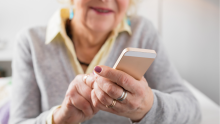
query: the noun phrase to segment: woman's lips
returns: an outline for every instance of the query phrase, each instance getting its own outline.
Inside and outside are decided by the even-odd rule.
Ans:
[[[98,14],[110,14],[114,12],[110,9],[97,7],[89,7],[96,12]]]

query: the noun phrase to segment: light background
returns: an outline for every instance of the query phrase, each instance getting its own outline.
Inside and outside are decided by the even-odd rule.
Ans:
[[[143,2],[138,8],[138,14],[144,16],[152,21],[160,34],[168,52],[170,58],[178,70],[181,76],[217,103],[219,104],[219,0],[142,0]],[[6,0],[0,0],[0,40],[7,40],[8,43],[4,51],[0,51],[0,67],[8,70],[8,75],[11,75],[10,66],[10,59],[12,48],[13,40],[17,32],[23,28],[26,27],[38,25],[46,25],[49,19],[54,12],[56,10],[61,7],[56,0]],[[1,60],[1,54],[8,59]]]

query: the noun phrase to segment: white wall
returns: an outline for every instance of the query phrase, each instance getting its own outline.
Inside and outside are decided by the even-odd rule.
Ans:
[[[170,57],[176,66],[182,77],[183,77],[217,103],[219,104],[219,8],[217,0],[164,0],[163,5],[162,30],[162,34],[164,42],[169,53]]]
[[[159,1],[161,0],[142,0],[141,4],[138,4],[138,9],[137,14],[145,17],[151,21],[152,21],[152,22],[154,25],[156,29],[160,30],[160,16],[159,18],[160,14],[159,16],[160,11],[159,6]]]
[[[0,38],[3,39],[13,40],[14,37],[19,30],[22,30],[20,29],[27,26],[38,25],[46,25],[48,21],[48,20],[54,12],[59,6],[59,3],[58,5],[57,0],[0,0]]]

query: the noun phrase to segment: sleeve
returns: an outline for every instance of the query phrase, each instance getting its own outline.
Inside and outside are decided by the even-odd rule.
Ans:
[[[150,45],[152,50],[153,48],[157,53],[157,57],[148,70],[144,75],[149,84],[150,88],[151,87],[154,94],[154,100],[152,108],[138,124],[196,124],[200,122],[201,120],[201,113],[200,108],[198,102],[191,92],[183,85],[183,81],[182,79],[173,65],[169,60],[162,42],[161,42],[157,33],[155,29],[151,26],[152,31],[151,34],[150,43],[149,41],[148,48]]]
[[[59,105],[54,107],[53,107],[50,112],[48,116],[47,117],[46,124],[53,124],[53,114],[57,109],[61,107],[61,105]]]
[[[46,124],[46,119],[50,111],[48,111],[42,112],[41,107],[41,96],[40,92],[35,76],[31,52],[30,43],[28,42],[29,36],[26,32],[28,31],[19,34],[16,39],[14,45],[13,53],[12,70],[13,74],[12,79],[12,89],[10,105],[10,118],[9,123],[12,124]]]

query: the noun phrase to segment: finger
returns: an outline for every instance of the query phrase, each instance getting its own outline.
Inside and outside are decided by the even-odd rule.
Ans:
[[[94,83],[94,79],[93,78],[89,79],[88,78],[92,76],[89,76],[88,74],[87,80],[86,78],[85,82],[82,82],[83,79],[81,78],[85,76],[85,75],[82,76],[78,76],[80,77],[78,78],[77,79],[79,83],[76,84],[76,88],[80,95],[81,95],[89,102],[92,107],[93,111],[94,114],[98,112],[99,110],[92,105],[91,96],[91,90],[92,90],[89,86],[84,83],[88,82],[92,82],[92,79]]]
[[[135,108],[135,104],[136,100],[135,95],[128,92],[125,93],[127,94],[124,100],[122,101],[118,101],[117,100],[118,104],[114,106],[116,107],[113,107],[114,110],[122,112],[126,110],[132,109]],[[95,89],[94,87],[93,91],[94,91],[96,96],[101,103],[106,106],[107,105],[111,105],[113,100],[114,99],[107,94],[98,86],[96,82],[94,84]]]
[[[98,99],[95,93],[94,88],[91,93],[92,100],[93,106],[102,110],[106,111],[107,110],[105,106],[105,105],[102,104]]]
[[[80,95],[82,95],[88,102],[92,103],[91,98],[91,90],[92,90],[88,85],[87,86],[83,80],[83,77],[86,75],[80,75],[76,77],[76,82],[78,82],[74,84],[76,85],[73,85],[74,88],[75,86]]]
[[[97,85],[106,93],[112,98],[114,99],[118,99],[122,95],[124,91],[123,88],[109,80],[109,79],[99,76],[98,76],[96,80]]]
[[[85,115],[84,113],[73,105],[70,99],[70,97],[65,97],[65,99],[62,104],[61,108],[63,108],[61,112],[62,114],[59,115],[60,119],[61,118],[63,119],[58,122],[63,122],[67,120],[68,118],[69,122],[77,122],[79,120],[84,120],[86,116]],[[71,119],[69,119],[71,115],[78,115],[76,116],[72,116]]]
[[[112,103],[113,99],[109,96],[107,95],[109,94],[107,94],[102,90],[98,87],[100,86],[96,86],[94,90],[97,97],[100,102],[104,105],[110,105]]]
[[[67,93],[66,97],[70,99],[71,103],[78,109],[82,111],[85,115],[86,116],[91,116],[93,113],[92,107],[88,101],[77,92],[77,89],[74,89],[75,92],[71,92]]]
[[[93,88],[91,95],[93,104],[95,107],[100,109],[101,110],[116,114],[118,113],[113,109],[111,108],[108,108],[100,102],[96,95],[95,91],[94,90]]]
[[[87,74],[87,77],[85,81],[86,86],[87,84],[91,89],[95,88],[93,86],[93,84],[95,80],[95,76],[93,74],[89,74],[88,76]]]
[[[115,106],[112,107],[114,108],[107,108],[106,105],[104,105],[100,102],[98,97],[95,92],[96,92],[95,89],[93,89],[91,94],[93,103],[94,106],[104,111],[110,112],[111,113],[116,114],[118,115],[123,114],[129,110],[131,110],[127,107],[129,107],[129,103],[128,105],[122,103],[118,101],[117,100]],[[108,105],[111,105],[113,101],[113,100],[112,98],[111,104]]]
[[[137,81],[137,80],[132,77],[126,73],[119,70],[116,70],[106,66],[100,65],[98,67],[97,65],[94,69],[95,74],[103,77],[107,78],[113,82],[117,83],[119,85],[128,91],[132,92],[133,94],[137,89],[138,91],[137,84],[136,85]]]

